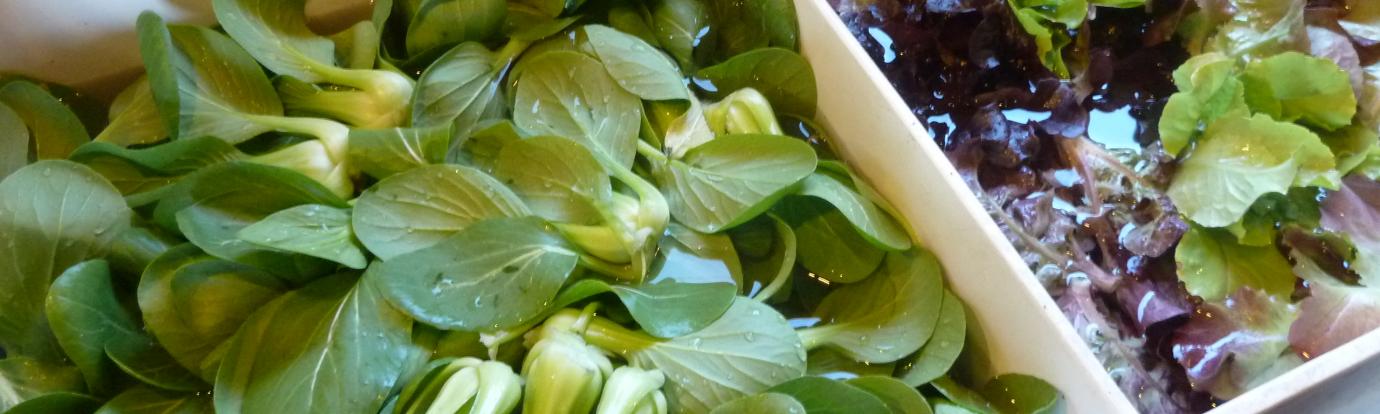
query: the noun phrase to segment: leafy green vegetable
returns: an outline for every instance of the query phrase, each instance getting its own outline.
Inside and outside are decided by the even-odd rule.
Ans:
[[[29,130],[17,113],[4,104],[0,103],[0,180],[29,163]]]
[[[501,117],[506,110],[499,106],[503,103],[499,94],[501,75],[527,46],[525,42],[513,42],[495,54],[477,43],[462,43],[441,56],[420,76],[412,104],[412,122],[414,126],[429,126],[454,125],[465,131],[484,119]]]
[[[82,392],[85,388],[84,378],[77,368],[69,365],[44,362],[26,357],[10,355],[0,361],[0,389],[6,390],[0,396],[0,412],[7,412],[11,408],[25,401],[51,393],[66,392]]]
[[[107,142],[122,146],[151,144],[167,138],[168,134],[153,96],[147,77],[141,77],[138,81],[126,88],[116,99],[111,108],[110,123],[93,139],[98,142]],[[122,100],[126,102],[116,112],[117,106]]]
[[[1020,374],[1003,374],[992,379],[983,386],[981,392],[1000,412],[1043,414],[1051,414],[1061,412],[1058,406],[1061,402],[1062,396],[1059,391],[1045,381],[1032,376]]]
[[[767,48],[755,50],[737,55],[720,64],[699,70],[696,76],[712,83],[712,90],[706,90],[712,98],[721,98],[741,89],[752,88],[762,93],[771,103],[773,107],[783,113],[808,117],[814,117],[817,98],[815,75],[807,60],[794,51],[778,48]]]
[[[894,414],[928,414],[933,413],[928,403],[916,388],[894,378],[886,376],[866,376],[846,381],[847,384],[861,389],[880,399],[890,410]]]
[[[744,277],[744,287],[753,299],[770,302],[780,294],[788,294],[790,285],[790,277],[795,267],[797,255],[797,239],[789,224],[769,214],[766,218],[750,222],[731,231],[735,248],[743,254],[742,262]],[[764,246],[760,247],[754,246],[757,237],[762,237],[762,230],[771,231],[770,239],[763,242]],[[746,250],[755,248],[761,253],[756,255]],[[772,225],[770,229],[766,228],[767,221]]]
[[[1198,224],[1210,227],[1223,227],[1236,222],[1259,197],[1268,193],[1284,193],[1291,187],[1335,183],[1336,178],[1327,176],[1335,166],[1331,153],[1318,136],[1301,126],[1272,120],[1263,114],[1247,118],[1234,116],[1222,118],[1207,129],[1200,144],[1183,164],[1167,192],[1179,210]]]
[[[908,385],[917,387],[941,377],[953,367],[965,345],[967,322],[967,313],[961,300],[951,292],[946,289],[934,332],[917,353],[903,360],[897,371],[897,376]]]
[[[68,267],[105,254],[114,238],[124,231],[129,224],[130,212],[114,187],[90,169],[68,161],[49,160],[35,163],[20,169],[0,182],[0,261],[10,265],[0,266],[0,346],[11,356],[26,356],[45,361],[59,361],[61,353],[45,318],[44,305],[51,281]]]
[[[751,88],[742,88],[725,97],[719,102],[707,105],[703,110],[705,121],[708,126],[709,131],[719,135],[730,134],[754,134],[785,135],[767,98],[755,89]]]
[[[1089,8],[1085,0],[1007,0],[1008,4],[1011,8],[1018,24],[1033,37],[1037,48],[1037,53],[1044,66],[1062,78],[1070,78],[1070,72],[1063,58],[1063,48],[1072,42],[1066,30],[1078,27],[1087,16]]]
[[[891,410],[881,399],[862,389],[844,382],[813,376],[805,376],[773,386],[767,392],[789,395],[802,404],[807,413],[839,414],[852,413],[886,413]]]
[[[736,226],[760,214],[781,198],[793,191],[798,183],[814,170],[818,158],[805,142],[785,137],[764,135],[730,135],[719,137],[688,152],[683,160],[671,161],[656,173],[662,189],[666,194],[672,216],[688,227],[701,232],[712,233]],[[760,171],[774,171],[769,175],[762,175]]]
[[[240,231],[279,211],[300,205],[317,204],[340,208],[346,207],[346,203],[320,184],[301,175],[284,169],[239,161],[219,164],[204,169],[182,184],[187,186],[186,207],[175,212],[177,226],[188,240],[209,254],[224,259],[251,265],[269,271],[294,283],[301,284],[328,271],[318,259],[308,259],[273,249],[266,249],[239,238]]]
[[[349,152],[350,164],[368,175],[381,179],[409,170],[428,165],[442,163],[450,147],[452,139],[452,129],[448,125],[433,127],[379,129],[375,130],[357,129],[351,130],[349,136]]]
[[[812,349],[821,346],[830,346],[859,361],[874,363],[884,363],[896,361],[920,349],[934,332],[944,293],[941,268],[936,258],[928,252],[920,251],[914,253],[890,254],[877,274],[859,283],[839,287],[826,296],[815,311],[815,316],[822,320],[824,325],[800,331],[800,335],[807,348]]]
[[[352,221],[355,234],[371,253],[386,260],[439,243],[472,224],[488,218],[524,216],[529,212],[517,196],[492,177],[471,168],[451,165],[433,165],[415,169],[389,177],[363,193],[356,201]]]
[[[377,412],[403,372],[411,370],[421,350],[411,344],[411,320],[390,306],[370,279],[343,274],[321,279],[299,290],[288,293],[258,310],[244,325],[228,347],[215,384],[214,400],[216,413],[295,412]],[[279,384],[298,384],[288,388]]]
[[[1330,131],[1350,125],[1357,108],[1356,98],[1347,73],[1330,60],[1310,56],[1295,52],[1286,52],[1247,64],[1241,79],[1245,87],[1245,98],[1251,109],[1258,113],[1268,114],[1278,120],[1300,123]]]
[[[694,333],[666,340],[659,340],[636,332],[632,332],[601,319],[592,320],[583,335],[592,344],[627,356],[635,365],[660,369],[668,378],[665,389],[670,409],[676,412],[704,412],[745,395],[761,392],[774,385],[803,375],[805,368],[805,354],[798,337],[779,313],[767,306],[747,299],[739,298],[717,321]]]
[[[1161,137],[1161,142],[1167,152],[1176,155],[1180,154],[1206,126],[1212,125],[1215,120],[1227,115],[1246,115],[1249,110],[1245,101],[1244,84],[1235,76],[1236,64],[1229,58],[1215,52],[1194,56],[1174,71],[1175,83],[1181,91],[1170,97],[1158,124]]]
[[[409,55],[417,55],[438,48],[470,41],[483,41],[497,34],[502,27],[507,14],[506,2],[501,0],[422,0],[415,13],[411,16],[406,35],[406,48]]]
[[[1284,356],[1289,346],[1288,336],[1291,325],[1297,317],[1297,310],[1287,299],[1268,295],[1256,289],[1244,288],[1231,294],[1226,306],[1207,302],[1199,312],[1194,312],[1185,326],[1177,331],[1173,345],[1172,354],[1185,369],[1189,379],[1216,396],[1232,398],[1298,364],[1301,360]]]
[[[126,196],[126,201],[132,206],[140,206],[155,202],[169,194],[171,186],[186,176],[202,168],[219,163],[243,159],[248,157],[231,145],[215,137],[200,137],[178,140],[151,147],[136,149],[128,149],[104,142],[92,142],[79,147],[70,155],[69,159],[85,164],[106,178]]]
[[[838,209],[859,231],[868,241],[881,248],[893,251],[902,251],[910,248],[912,244],[908,235],[899,222],[862,193],[861,188],[855,189],[858,185],[846,167],[836,161],[820,162],[820,170],[805,179],[799,195],[818,198],[827,201]]]
[[[778,209],[787,221],[793,223],[798,243],[800,262],[806,269],[826,280],[837,283],[856,283],[870,276],[881,264],[887,253],[871,244],[858,233],[841,212],[828,208],[827,202],[811,199],[796,199],[783,202]]]
[[[730,0],[705,0],[714,29],[713,38],[714,43],[710,50],[718,60],[762,48],[769,47],[798,50],[799,27],[795,17],[794,2],[787,0],[766,0],[750,2],[741,2]]]
[[[281,281],[265,272],[250,266],[215,258],[205,254],[191,244],[172,248],[151,263],[138,284],[138,302],[147,328],[182,366],[197,373],[206,381],[213,381],[227,342],[252,313],[288,290]]]
[[[1253,60],[1294,49],[1307,40],[1305,30],[1305,2],[1294,0],[1228,0],[1208,9],[1207,18],[1214,24],[1221,23],[1207,43],[1210,48],[1231,56]]]
[[[121,306],[114,290],[108,265],[100,259],[77,264],[68,269],[54,281],[48,292],[46,313],[54,334],[65,353],[82,372],[91,393],[99,395],[113,394],[118,369],[106,357],[106,343],[124,341],[142,336],[135,321]]]
[[[89,141],[90,137],[80,120],[68,107],[40,86],[26,81],[10,81],[0,85],[0,105],[6,106],[26,124],[30,141],[29,150],[20,153],[26,155],[31,153],[36,155],[37,159],[63,159],[79,146]],[[18,150],[25,147],[15,145],[14,149]]]
[[[583,28],[590,44],[614,80],[626,90],[646,100],[666,100],[689,99],[689,94],[674,63],[651,45],[636,37],[605,26],[597,25],[590,25]]]
[[[544,311],[574,269],[579,254],[561,238],[552,232],[539,220],[528,218],[484,220],[468,227],[454,236],[421,250],[394,257],[372,267],[369,272],[379,279],[385,294],[391,302],[416,319],[441,328],[471,330],[511,328],[529,322]],[[509,292],[524,292],[518,297],[510,297]]]
[[[1179,265],[1179,276],[1190,293],[1210,301],[1221,300],[1242,287],[1249,287],[1262,290],[1270,295],[1287,296],[1294,290],[1295,279],[1286,260],[1274,246],[1246,246],[1238,244],[1232,235],[1220,230],[1193,227],[1184,237],[1176,251],[1175,258]]]
[[[626,91],[614,80],[597,60],[578,52],[555,51],[540,54],[533,58],[518,79],[513,121],[518,127],[535,135],[553,135],[572,139],[625,168],[631,166],[636,150],[637,135],[642,108],[636,96]]]
[[[209,395],[170,392],[147,387],[134,387],[123,392],[100,407],[95,414],[200,414],[213,412],[212,399]]]
[[[137,335],[129,335],[117,337],[105,345],[105,355],[126,374],[146,384],[162,389],[176,391],[192,392],[208,390],[210,386],[178,363],[171,355],[152,338],[141,333]]]
[[[101,401],[93,397],[79,393],[67,392],[53,392],[25,401],[12,407],[4,413],[9,414],[37,414],[60,413],[78,413],[93,412],[101,406]]]
[[[657,44],[673,57],[684,72],[691,72],[694,65],[694,49],[696,40],[707,25],[709,19],[707,7],[701,0],[655,0],[647,2],[647,8],[650,14],[650,25],[655,34]]]
[[[316,257],[333,261],[354,269],[364,269],[367,264],[361,247],[355,238],[351,225],[351,216],[349,210],[316,204],[302,205],[279,211],[254,224],[240,230],[239,235],[241,239],[259,246]]]
[[[349,90],[322,90],[314,87],[307,90],[281,90],[287,110],[318,113],[359,127],[382,128],[399,126],[407,116],[408,103],[414,88],[413,82],[404,75],[386,70],[364,69],[345,69],[335,65],[334,44],[328,39],[317,35],[308,28],[304,12],[305,0],[270,1],[258,0],[217,0],[212,3],[217,18],[224,30],[270,71],[300,82],[330,84],[353,88]]]
[[[807,409],[798,401],[789,395],[768,392],[742,397],[719,406],[711,410],[711,414],[737,414],[760,413],[804,413]]]

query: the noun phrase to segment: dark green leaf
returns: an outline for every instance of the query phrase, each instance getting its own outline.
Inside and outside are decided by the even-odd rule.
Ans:
[[[802,331],[801,336],[810,349],[820,345],[828,345],[859,361],[874,363],[883,363],[896,361],[918,350],[933,334],[943,300],[943,282],[941,265],[932,253],[922,251],[890,254],[878,273],[859,283],[841,286],[826,296],[815,311],[815,316],[829,323]]]
[[[652,267],[649,280],[653,282],[674,281],[693,284],[706,283],[726,283],[738,286],[743,286],[743,269],[737,253],[730,238],[722,234],[704,234],[673,223],[667,227],[667,236],[661,239],[659,245],[660,260]]]
[[[826,202],[816,199],[797,198],[780,203],[776,210],[789,222],[793,224],[799,247],[799,260],[805,268],[828,281],[839,283],[855,283],[869,277],[880,265],[887,253],[865,240],[842,212],[830,207]]]
[[[76,414],[94,413],[101,405],[101,401],[88,395],[70,392],[56,392],[43,395],[23,402],[10,408],[4,414],[51,414],[55,413]]]
[[[21,356],[10,355],[0,361],[0,387],[8,391],[0,394],[0,412],[5,412],[12,407],[24,401],[46,394],[58,392],[81,392],[85,390],[85,384],[81,372],[75,367],[69,365],[44,362]]]
[[[702,329],[718,319],[733,303],[737,290],[736,286],[725,283],[715,283],[697,284],[670,281],[636,286],[614,285],[610,288],[620,299],[643,330],[657,337],[670,338],[685,335]]]
[[[338,275],[321,279],[302,289],[289,293],[261,308],[246,322],[229,347],[215,385],[214,399],[216,412],[225,414],[285,412],[376,413],[403,373],[415,369],[421,350],[411,344],[412,321],[389,305],[369,279],[348,275]]]
[[[157,201],[168,194],[168,186],[177,182],[184,176],[207,166],[245,158],[244,154],[228,143],[217,138],[208,136],[174,141],[159,145],[140,149],[126,149],[110,143],[94,142],[81,146],[69,158],[87,165],[105,177],[124,194],[131,205],[140,206]]]
[[[868,392],[882,400],[890,410],[892,414],[928,414],[933,413],[928,403],[917,389],[889,376],[866,376],[846,381],[848,384]]]
[[[499,57],[479,43],[467,42],[459,45],[439,57],[420,77],[413,100],[412,113],[412,124],[420,127],[456,125],[468,129],[483,119],[493,102],[502,98],[497,94],[501,83],[498,76],[509,63],[506,59],[499,61]]]
[[[575,268],[579,255],[560,236],[554,233],[539,220],[532,218],[510,218],[481,221],[430,247],[386,260],[371,267],[369,271],[370,277],[378,279],[390,301],[418,320],[440,328],[470,330],[505,329],[531,321],[545,310]]]
[[[794,189],[797,183],[814,171],[817,159],[813,150],[804,142],[786,137],[763,135],[730,135],[717,138],[688,152],[682,161],[673,161],[657,175],[663,191],[666,195],[673,217],[688,227],[701,232],[714,233],[740,224],[757,216]]]
[[[29,163],[30,136],[28,128],[16,112],[4,104],[0,102],[0,180]]]
[[[808,61],[800,55],[790,50],[778,48],[767,48],[744,53],[717,65],[700,70],[696,76],[712,82],[713,90],[706,91],[716,100],[743,88],[753,88],[765,95],[777,112],[813,118],[816,110],[817,95],[815,75]]]
[[[100,407],[95,414],[213,414],[214,410],[211,396],[203,394],[181,393],[166,391],[148,387],[135,387],[123,392]]]
[[[821,348],[807,352],[807,375],[819,376],[834,379],[853,378],[863,376],[888,376],[895,370],[895,364],[891,363],[881,364],[870,364],[857,361],[831,348]]]
[[[713,29],[715,43],[713,51],[715,56],[722,59],[766,47],[774,47],[794,50],[798,48],[799,29],[793,1],[787,0],[763,0],[746,2],[733,0],[706,0],[709,12],[713,19],[710,25]]]
[[[452,128],[447,124],[442,126],[419,128],[365,129],[351,129],[349,136],[349,154],[351,164],[362,172],[379,179],[419,167],[443,162],[452,140]]]
[[[761,393],[740,398],[714,408],[711,414],[747,414],[770,413],[805,413],[806,411],[799,401],[788,395],[776,393]]]
[[[601,209],[607,210],[612,196],[612,185],[608,174],[587,148],[572,140],[556,137],[535,137],[507,144],[500,153],[493,174],[513,189],[537,215],[556,222],[578,224],[597,224],[604,221],[604,214]]]
[[[276,212],[260,221],[243,229],[238,233],[241,239],[263,247],[311,256],[333,261],[354,269],[364,269],[367,265],[365,255],[351,228],[350,210],[309,203]]]
[[[105,350],[106,343],[132,340],[143,336],[135,319],[122,307],[116,295],[107,263],[102,260],[94,260],[73,265],[55,280],[48,292],[46,311],[53,332],[62,348],[77,367],[81,370],[92,393],[98,395],[108,395],[113,393],[118,373],[117,367],[108,360]]]
[[[496,35],[503,27],[507,12],[507,6],[505,0],[422,0],[415,13],[410,20],[405,37],[408,55],[416,55],[434,49],[471,41],[482,42]]]
[[[812,376],[805,376],[771,387],[768,392],[784,394],[795,398],[805,408],[805,412],[811,414],[886,414],[891,412],[887,405],[879,398],[862,389],[843,382]]]
[[[930,383],[939,393],[950,400],[954,404],[973,413],[986,414],[998,414],[997,409],[980,394],[954,381],[946,375],[936,379]]]
[[[190,392],[210,390],[210,386],[176,361],[165,349],[152,338],[142,335],[114,338],[105,345],[105,353],[119,368],[132,377],[146,384],[165,390]]]
[[[203,253],[193,245],[187,244],[170,249],[151,263],[141,278],[138,294],[138,301],[148,329],[178,362],[208,381],[213,381],[227,342],[252,313],[288,290],[281,281],[267,273],[249,266],[212,257]]]
[[[513,192],[492,177],[472,168],[450,165],[433,165],[415,169],[387,178],[365,192],[356,200],[352,222],[357,237],[372,253],[385,260],[437,244],[475,223],[488,218],[523,216],[529,214],[527,208]]]
[[[514,122],[520,128],[534,134],[559,136],[575,140],[624,167],[631,167],[635,154],[642,107],[637,97],[621,88],[597,60],[578,52],[555,51],[540,54],[531,59],[517,81],[517,93],[514,108]]]
[[[1032,376],[1020,374],[1003,374],[989,381],[983,388],[981,393],[1000,411],[1004,413],[1027,414],[1050,414],[1063,411],[1058,409],[1062,396],[1058,390],[1043,380]]]
[[[324,261],[261,248],[238,237],[241,230],[279,211],[299,205],[316,204],[342,208],[348,205],[316,181],[290,170],[252,163],[236,161],[207,167],[187,180],[189,205],[176,213],[177,225],[188,240],[213,256],[258,267],[297,283],[304,283],[329,270]]]
[[[26,166],[0,182],[0,263],[7,263],[0,267],[0,346],[11,356],[27,356],[46,361],[58,361],[62,354],[57,342],[49,330],[44,308],[49,285],[61,272],[80,262],[105,255],[112,241],[128,227],[131,213],[116,189],[89,168],[68,161],[48,160]]]
[[[844,165],[834,162],[823,162],[819,171],[809,176],[803,181],[800,194],[825,200],[837,208],[868,241],[881,248],[893,251],[902,251],[911,248],[910,237],[895,219],[854,188],[853,178]]]
[[[904,360],[897,372],[899,378],[911,387],[919,387],[940,377],[949,371],[963,350],[966,338],[967,313],[961,300],[951,292],[946,290],[944,296],[935,330],[932,336],[918,352]]]
[[[12,81],[0,85],[0,105],[6,106],[26,124],[32,141],[31,149],[22,154],[36,153],[38,159],[64,159],[76,148],[90,140],[90,136],[81,122],[69,108],[43,88],[27,81]]]
[[[646,3],[651,15],[650,24],[656,35],[657,43],[676,59],[683,71],[692,72],[694,65],[694,49],[697,39],[708,24],[709,18],[707,8],[701,0],[653,0]]]

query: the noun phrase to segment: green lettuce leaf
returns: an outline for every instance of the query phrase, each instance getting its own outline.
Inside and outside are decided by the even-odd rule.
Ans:
[[[1357,101],[1352,89],[1348,73],[1331,60],[1309,56],[1298,52],[1287,52],[1247,64],[1241,78],[1245,86],[1245,100],[1254,112],[1268,114],[1278,120],[1295,122],[1331,131],[1350,125],[1357,108]]]
[[[1194,226],[1182,239],[1175,255],[1179,268],[1179,276],[1189,293],[1210,301],[1222,300],[1244,286],[1261,290],[1267,294],[1286,297],[1294,290],[1295,277],[1289,270],[1288,262],[1273,245],[1261,246],[1240,245],[1230,233],[1216,229],[1208,229]]]

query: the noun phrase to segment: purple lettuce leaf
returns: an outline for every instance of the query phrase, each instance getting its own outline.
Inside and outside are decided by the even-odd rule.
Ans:
[[[1297,317],[1297,310],[1287,299],[1270,296],[1258,290],[1244,287],[1231,295],[1221,303],[1204,303],[1190,317],[1189,322],[1177,331],[1172,341],[1173,356],[1184,367],[1195,388],[1205,390],[1219,398],[1233,398],[1256,384],[1261,383],[1281,373],[1281,364],[1292,365],[1294,359],[1281,357],[1289,348],[1289,328]]]

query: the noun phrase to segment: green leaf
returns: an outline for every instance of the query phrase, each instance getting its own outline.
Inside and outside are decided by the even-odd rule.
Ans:
[[[1146,0],[1090,0],[1089,4],[1097,6],[1120,8],[1133,8],[1145,6]]]
[[[517,90],[513,120],[518,127],[536,135],[555,135],[575,140],[624,167],[630,167],[634,159],[642,106],[636,96],[622,89],[598,61],[579,52],[553,51],[538,55],[531,59],[517,81]]]
[[[608,174],[589,150],[575,141],[558,137],[533,137],[505,145],[499,155],[493,175],[509,185],[537,215],[556,222],[591,225],[603,222],[605,218],[601,210],[608,210],[613,190]]]
[[[710,414],[745,414],[768,413],[806,413],[806,408],[794,398],[788,395],[777,393],[763,393],[747,396],[731,401],[714,408]]]
[[[953,367],[964,347],[966,338],[967,316],[963,302],[951,292],[946,289],[933,335],[917,353],[904,359],[897,372],[897,376],[909,386],[918,387],[930,382],[944,375]]]
[[[1031,11],[1041,19],[1047,22],[1060,24],[1069,29],[1074,29],[1081,25],[1087,16],[1088,12],[1088,3],[1084,0],[1008,0],[1013,9],[1017,8]]]
[[[229,346],[215,385],[214,402],[217,413],[312,412],[350,413],[373,413],[378,411],[403,374],[417,368],[421,350],[411,344],[412,320],[389,305],[369,279],[348,275],[338,275],[321,279],[302,289],[289,293],[261,308],[246,322]]]
[[[148,79],[145,75],[129,86],[116,99],[118,103],[122,99],[127,101],[121,111],[116,115],[113,104],[110,123],[93,139],[98,142],[107,142],[124,147],[134,145],[152,144],[168,137],[168,133],[153,96]]]
[[[607,14],[607,24],[618,31],[632,36],[654,47],[659,46],[650,26],[644,17],[650,17],[645,5],[621,5],[610,8]]]
[[[741,285],[753,299],[773,303],[789,295],[790,279],[794,271],[797,255],[797,239],[789,224],[773,215],[767,215],[765,218],[751,221],[730,231],[735,250],[740,253],[744,280]]]
[[[859,361],[873,363],[884,363],[896,361],[920,349],[934,332],[943,300],[942,270],[938,261],[931,253],[922,250],[912,253],[894,253],[889,255],[878,273],[859,283],[838,287],[826,296],[815,311],[815,316],[828,323],[800,332],[808,349],[827,345]]]
[[[886,376],[895,371],[895,364],[891,363],[881,364],[871,364],[857,361],[831,348],[820,348],[807,352],[807,375],[819,376],[834,379],[854,378],[862,376]]]
[[[1206,11],[1211,24],[1217,26],[1215,36],[1209,40],[1209,47],[1233,57],[1251,61],[1306,47],[1308,41],[1306,33],[1305,4],[1294,0],[1270,0],[1266,1],[1244,0],[1232,0]]]
[[[140,15],[138,26],[141,48],[153,97],[164,120],[166,130],[175,138],[214,136],[231,143],[242,142],[272,129],[249,120],[247,115],[282,116],[282,105],[268,78],[249,54],[231,39],[208,28],[195,26],[165,25],[162,18],[150,11]]]
[[[867,241],[881,248],[893,251],[902,251],[910,248],[912,244],[909,236],[897,221],[871,201],[854,189],[854,182],[846,167],[834,162],[822,162],[820,170],[804,179],[799,195],[818,198],[826,201],[835,206],[861,234]]]
[[[306,0],[267,1],[263,0],[216,0],[212,3],[217,21],[251,55],[271,71],[310,82],[326,81],[316,74],[317,67],[334,63],[334,45],[329,39],[317,35],[308,27],[304,10]]]
[[[346,203],[319,183],[290,170],[245,162],[236,161],[207,167],[185,182],[188,187],[188,206],[176,212],[176,224],[188,240],[213,256],[258,267],[299,284],[304,283],[328,270],[319,259],[306,260],[288,253],[259,247],[239,238],[239,231],[279,211],[300,205],[317,204],[341,208],[347,207]]]
[[[671,412],[708,412],[713,408],[743,396],[765,391],[771,386],[802,376],[805,370],[805,353],[798,336],[782,316],[769,306],[744,298],[738,298],[718,320],[703,329],[687,335],[667,340],[657,340],[647,337],[631,341],[608,341],[602,344],[600,335],[608,332],[603,327],[592,325],[585,336],[592,344],[613,350],[627,350],[633,365],[660,369],[668,377],[664,389]]]
[[[829,209],[825,202],[814,199],[794,199],[779,204],[777,210],[786,220],[794,225],[795,234],[798,239],[799,261],[806,269],[829,282],[842,283],[856,283],[869,277],[881,264],[887,253],[874,246],[862,237],[839,210]]]
[[[30,140],[28,128],[16,112],[4,104],[0,102],[0,180],[8,176],[29,163],[29,150]]]
[[[1294,291],[1295,279],[1288,262],[1273,245],[1259,246],[1246,246],[1238,244],[1235,237],[1224,231],[1194,226],[1182,239],[1174,256],[1179,267],[1179,276],[1189,293],[1210,301],[1221,300],[1244,286],[1259,289],[1270,295],[1287,297]]]
[[[813,118],[816,110],[817,96],[815,75],[808,61],[796,52],[779,48],[767,48],[740,54],[720,64],[700,70],[696,77],[707,80],[713,85],[712,90],[705,91],[714,99],[720,99],[742,88],[753,88],[767,97],[773,107],[779,112]]]
[[[1060,0],[1045,2],[1039,2],[1024,0],[1007,0],[1018,23],[1033,39],[1037,48],[1037,52],[1042,64],[1060,78],[1070,78],[1070,72],[1063,58],[1063,48],[1072,42],[1066,30],[1080,25],[1087,12],[1087,6],[1085,0]]]
[[[1001,412],[1008,413],[1052,414],[1062,412],[1058,407],[1062,399],[1061,393],[1050,384],[1036,377],[1020,374],[1002,374],[990,380],[983,386],[981,393]]]
[[[85,384],[81,372],[76,368],[69,365],[45,362],[22,356],[9,355],[0,361],[0,388],[7,391],[0,394],[0,412],[6,412],[10,408],[23,402],[46,394],[60,392],[84,392]]]
[[[95,412],[100,406],[102,401],[90,396],[72,392],[53,392],[25,401],[10,408],[4,414],[38,414],[67,413],[78,414]]]
[[[118,372],[117,367],[108,360],[105,350],[106,343],[124,341],[142,336],[135,319],[122,307],[116,295],[107,263],[102,260],[93,260],[72,266],[56,279],[49,290],[46,305],[46,314],[58,342],[71,360],[82,372],[90,391],[97,395],[113,394]]]
[[[737,291],[736,286],[725,283],[683,283],[671,281],[636,286],[614,285],[610,288],[629,310],[634,319],[643,330],[652,335],[663,338],[671,338],[686,335],[702,329],[720,318],[734,301]]]
[[[766,0],[747,2],[728,0],[705,0],[707,8],[712,19],[710,25],[715,32],[713,39],[714,43],[710,50],[717,61],[766,47],[782,48],[789,50],[798,50],[799,30],[794,3],[788,0]]]
[[[481,221],[430,247],[388,259],[371,267],[369,273],[381,281],[383,290],[390,301],[415,319],[440,328],[477,331],[504,329],[521,325],[532,320],[547,308],[578,263],[578,253],[560,237],[535,218],[514,218]]]
[[[879,398],[862,389],[844,382],[813,376],[805,376],[771,387],[767,392],[789,395],[801,403],[807,414],[835,414],[868,413],[881,414],[890,412],[888,406]]]
[[[30,149],[22,153],[26,156],[30,153],[36,154],[37,159],[64,159],[75,149],[90,140],[90,136],[78,117],[64,104],[39,85],[26,81],[10,81],[0,85],[0,105],[6,106],[27,125],[29,137],[32,141]]]
[[[211,395],[171,392],[143,386],[128,389],[104,404],[94,414],[210,414],[214,412]]]
[[[1279,120],[1300,123],[1330,131],[1349,125],[1356,112],[1357,102],[1350,82],[1348,73],[1331,60],[1309,56],[1298,52],[1287,52],[1247,64],[1241,78],[1245,86],[1245,100],[1256,113],[1268,114]]]
[[[452,138],[452,128],[448,125],[432,127],[377,129],[351,129],[349,136],[349,151],[350,163],[361,171],[376,178],[381,179],[406,171],[423,166],[442,163],[450,147]]]
[[[0,267],[0,346],[11,356],[26,356],[49,362],[59,360],[63,355],[48,327],[44,307],[50,283],[62,272],[73,265],[106,254],[113,240],[128,227],[131,213],[115,188],[89,168],[68,161],[46,160],[24,167],[0,182],[0,263],[8,264]]]
[[[242,159],[247,157],[232,145],[214,137],[205,136],[174,141],[141,149],[127,149],[107,142],[92,142],[79,147],[71,154],[70,159],[87,165],[106,178],[126,196],[126,201],[132,206],[138,207],[155,202],[169,194],[171,186],[189,174],[211,165]]]
[[[249,266],[212,257],[203,253],[194,246],[187,244],[169,250],[150,263],[140,280],[138,291],[138,302],[148,329],[182,366],[197,373],[206,381],[214,381],[227,342],[251,314],[288,290],[281,281],[265,272]]]
[[[510,119],[500,119],[477,125],[474,131],[458,147],[452,146],[446,157],[447,162],[470,166],[483,171],[492,173],[501,151],[507,144],[524,139]]]
[[[503,27],[508,10],[505,0],[422,0],[415,14],[411,16],[405,37],[406,48],[408,55],[415,56],[431,50],[470,41],[482,42],[496,35]]]
[[[210,390],[210,386],[178,363],[159,343],[141,333],[140,335],[114,338],[104,346],[105,352],[112,362],[128,375],[146,384],[166,390],[190,392]]]
[[[315,204],[294,207],[277,212],[250,226],[244,228],[238,233],[241,239],[263,247],[311,256],[333,261],[354,269],[363,269],[368,265],[361,247],[355,238],[350,223],[350,210]]]
[[[383,180],[363,193],[356,201],[352,221],[356,236],[373,254],[385,260],[437,244],[473,224],[487,218],[518,217],[528,215],[528,209],[512,191],[490,176],[472,168],[450,165],[432,165],[400,173]]]
[[[1272,120],[1263,114],[1250,117],[1224,117],[1207,129],[1199,145],[1183,164],[1167,192],[1181,212],[1202,226],[1222,227],[1236,222],[1260,196],[1269,193],[1285,193],[1290,187],[1335,183],[1335,177],[1328,177],[1335,165],[1331,153],[1318,136],[1301,126]]]
[[[786,137],[762,135],[730,135],[717,138],[688,152],[683,160],[672,161],[657,174],[662,190],[666,195],[673,217],[688,227],[700,232],[713,233],[738,225],[757,216],[794,189],[796,184],[814,171],[817,161],[814,151],[804,142]]]
[[[1236,77],[1236,62],[1218,53],[1208,53],[1191,58],[1174,71],[1175,82],[1181,91],[1171,96],[1159,121],[1161,140],[1166,151],[1177,156],[1199,135],[1201,130],[1223,116],[1232,115],[1246,116],[1249,110],[1246,104],[1244,84]]]
[[[948,376],[943,376],[930,383],[941,395],[960,408],[964,409],[971,413],[994,414],[998,414],[997,409],[981,394],[962,385],[957,383]],[[936,410],[942,413],[942,410]]]
[[[499,88],[502,84],[498,75],[508,66],[512,57],[501,58],[479,43],[467,42],[457,46],[439,57],[420,77],[414,94],[412,106],[412,122],[414,126],[458,126],[466,130],[489,115],[490,107],[500,101]]]
[[[590,44],[614,80],[626,90],[646,100],[677,100],[690,98],[689,93],[675,64],[652,45],[636,37],[603,25],[590,25],[583,28]]]
[[[694,66],[694,56],[693,52],[697,38],[710,21],[706,5],[699,0],[654,0],[646,3],[651,16],[649,23],[654,32],[659,45],[675,58],[683,71],[690,72]]]
[[[1380,133],[1375,128],[1369,127],[1360,122],[1329,133],[1321,134],[1324,143],[1330,148],[1336,159],[1338,173],[1343,176],[1347,175],[1363,166],[1372,153],[1380,148]]]
[[[846,381],[845,383],[864,390],[883,401],[893,414],[931,414],[932,411],[928,403],[917,389],[899,380],[886,376],[866,376]]]

